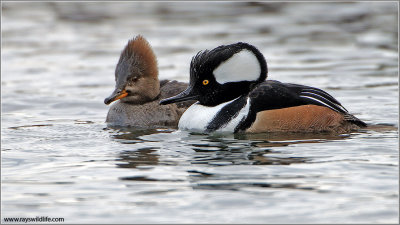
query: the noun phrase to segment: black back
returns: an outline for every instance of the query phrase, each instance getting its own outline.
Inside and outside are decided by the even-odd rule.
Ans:
[[[344,115],[346,120],[359,126],[366,127],[365,123],[349,113],[337,100],[323,90],[308,86],[287,83],[283,83],[273,80],[269,80],[262,83],[249,93],[251,103],[249,115],[236,127],[235,132],[249,128],[256,118],[256,114],[261,111],[268,110],[279,109],[303,105],[317,105],[329,108]]]

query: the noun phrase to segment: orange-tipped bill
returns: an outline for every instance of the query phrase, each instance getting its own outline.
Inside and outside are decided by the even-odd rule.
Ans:
[[[126,90],[122,90],[116,89],[109,97],[104,100],[104,102],[107,106],[108,105],[113,102],[120,99],[124,98],[128,96],[128,92],[127,94]]]

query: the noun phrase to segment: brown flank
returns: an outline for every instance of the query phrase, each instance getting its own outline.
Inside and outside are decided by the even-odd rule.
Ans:
[[[257,113],[255,122],[245,131],[250,133],[269,132],[348,132],[359,127],[346,120],[345,119],[343,114],[336,112],[326,107],[311,105],[305,105],[280,109],[262,111]]]

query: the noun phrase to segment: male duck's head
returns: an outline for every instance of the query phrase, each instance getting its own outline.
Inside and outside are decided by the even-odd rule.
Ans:
[[[214,106],[233,99],[250,92],[256,84],[263,82],[267,76],[267,65],[264,57],[256,47],[246,43],[239,42],[234,44],[220,46],[210,51],[209,50],[201,51],[195,56],[192,59],[190,67],[190,83],[188,88],[184,91],[176,96],[162,100],[159,104],[168,104],[188,100],[198,100],[200,104],[208,106]]]
[[[122,102],[134,104],[142,104],[153,100],[160,94],[160,86],[158,78],[158,72],[156,56],[146,39],[139,35],[133,39],[130,40],[122,52],[115,71],[115,78],[116,84],[114,92],[107,98],[103,101],[107,105],[116,100],[121,99]]]

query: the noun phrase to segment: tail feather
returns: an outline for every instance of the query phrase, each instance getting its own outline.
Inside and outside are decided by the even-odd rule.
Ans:
[[[345,114],[344,116],[345,120],[354,124],[361,127],[367,127],[367,124],[359,119],[353,115],[349,114]]]

